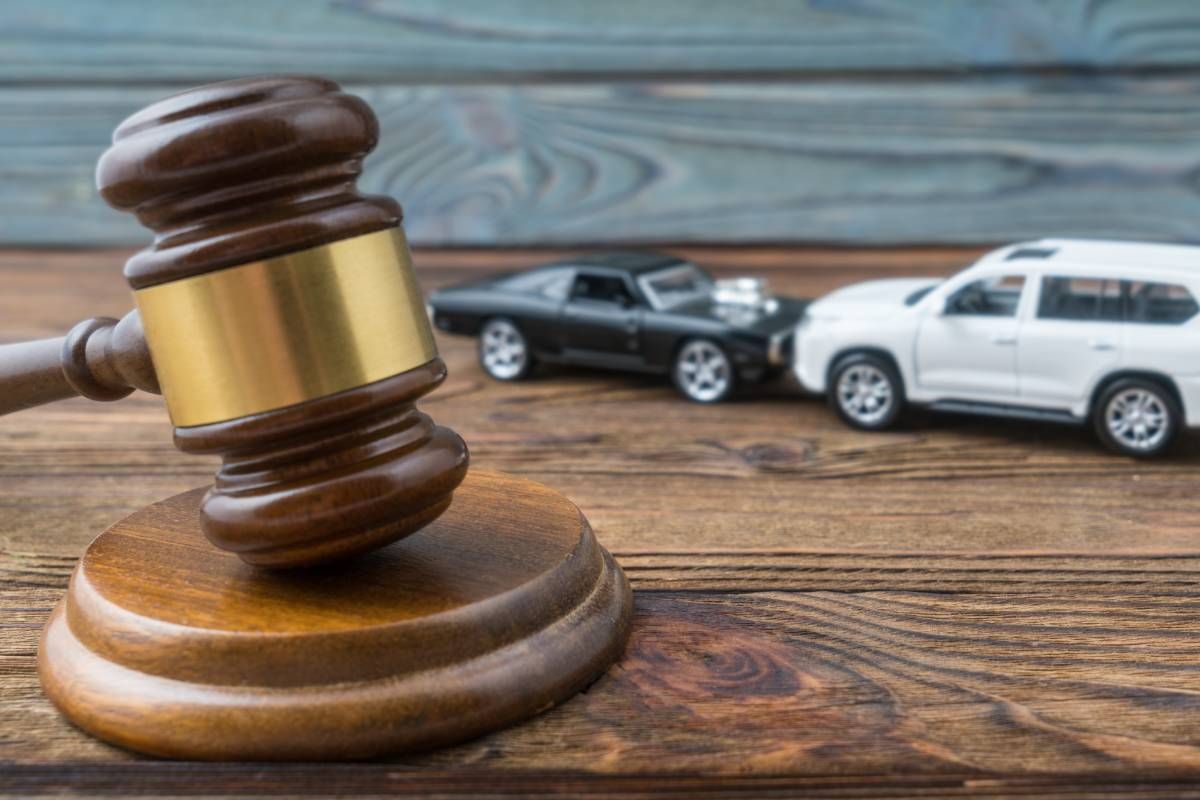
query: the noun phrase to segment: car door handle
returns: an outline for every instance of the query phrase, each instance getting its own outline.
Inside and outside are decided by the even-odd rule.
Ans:
[[[1111,351],[1116,349],[1115,343],[1104,340],[1092,339],[1087,343],[1091,349],[1097,351]]]
[[[1016,336],[1011,334],[995,334],[991,336],[991,343],[998,345],[1015,345],[1017,341]]]

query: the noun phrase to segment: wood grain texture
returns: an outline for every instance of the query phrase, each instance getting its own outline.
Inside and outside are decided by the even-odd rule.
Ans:
[[[141,393],[110,407],[74,400],[0,420],[0,786],[14,798],[68,792],[186,796],[298,795],[711,797],[818,796],[1195,797],[1200,776],[1200,544],[1195,527],[1200,451],[1192,438],[1171,459],[1146,463],[1108,455],[1082,429],[944,416],[921,417],[894,434],[868,434],[844,429],[818,400],[801,397],[787,383],[714,409],[687,404],[658,379],[573,370],[549,371],[520,386],[490,382],[478,367],[470,340],[441,338],[450,378],[429,400],[430,412],[465,435],[476,466],[526,475],[559,490],[580,506],[634,583],[636,612],[628,654],[588,692],[515,729],[429,755],[347,768],[172,764],[140,761],[91,740],[62,721],[41,694],[33,670],[37,632],[64,589],[74,562],[96,532],[142,505],[204,482],[216,464],[175,452],[159,399]],[[16,294],[0,296],[4,338],[49,333],[90,312],[116,314],[127,301],[116,270],[125,252],[0,252],[0,273]],[[868,277],[951,273],[978,254],[969,250],[870,251],[714,248],[682,250],[723,275],[763,274],[779,292],[805,296]],[[551,257],[545,252],[417,251],[414,258],[426,289]]]
[[[5,82],[72,83],[167,81],[188,84],[258,73],[309,70],[347,81],[422,82],[434,77],[459,80],[584,76],[728,74],[1034,68],[1128,69],[1196,66],[1200,16],[1188,0],[1096,2],[1092,0],[977,0],[967,4],[922,0],[874,0],[868,3],[797,2],[773,0],[733,3],[615,0],[598,5],[584,0],[461,1],[450,4],[429,0],[272,0],[145,4],[134,0],[43,0],[8,4],[0,16],[0,80]]]
[[[586,242],[756,242],[801,241],[844,243],[996,242],[1054,235],[1194,241],[1200,199],[1194,176],[1200,171],[1200,82],[1190,76],[1125,77],[979,77],[787,83],[618,83],[529,86],[352,86],[379,114],[383,133],[379,147],[366,161],[362,188],[403,199],[407,234],[415,244],[539,245]],[[129,112],[169,92],[157,87],[0,88],[0,241],[49,244],[143,243],[135,224],[105,208],[94,190],[94,165],[114,126]]]
[[[134,0],[18,0],[0,9],[0,244],[93,245],[140,243],[136,225],[105,210],[94,189],[94,164],[118,121],[142,105],[195,83],[263,73],[318,72],[362,92],[384,117],[385,142],[367,164],[366,188],[404,198],[412,241],[428,245],[541,245],[559,242],[710,242],[977,243],[1059,234],[1195,241],[1200,10],[1188,0],[979,0],[969,3],[916,0],[805,3],[780,0],[729,3],[551,0],[438,2],[434,0],[226,0],[147,4]]]

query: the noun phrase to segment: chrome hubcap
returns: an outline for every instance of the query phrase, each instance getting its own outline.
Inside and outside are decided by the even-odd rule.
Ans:
[[[1166,407],[1161,398],[1151,391],[1143,389],[1132,389],[1118,393],[1110,400],[1105,413],[1107,429],[1116,441],[1133,450],[1152,450],[1160,444],[1168,432],[1168,416]]]
[[[518,375],[526,364],[527,354],[525,342],[519,331],[508,322],[497,321],[488,324],[481,338],[482,361],[488,372],[495,377],[502,379],[510,379]]]
[[[710,402],[722,396],[730,386],[731,374],[730,364],[722,351],[710,342],[693,342],[686,345],[680,354],[677,366],[677,377],[680,384],[689,397],[702,402]]]
[[[883,371],[871,365],[861,364],[850,367],[840,375],[836,389],[838,401],[841,408],[848,416],[863,424],[874,424],[883,419],[889,412],[893,403],[893,391],[890,380]]]

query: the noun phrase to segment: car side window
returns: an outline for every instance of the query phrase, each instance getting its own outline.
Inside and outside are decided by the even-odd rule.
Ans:
[[[571,294],[572,300],[587,300],[617,304],[626,307],[633,304],[633,297],[624,280],[617,276],[606,275],[583,272],[579,272],[576,276]]]
[[[1181,324],[1196,315],[1200,308],[1189,290],[1181,285],[1164,283],[1135,281],[1127,282],[1126,301],[1126,320],[1135,323],[1164,324]]]
[[[570,290],[575,272],[569,268],[543,268],[510,276],[499,280],[497,286],[508,291],[542,295],[553,300],[565,300]]]
[[[1123,318],[1122,282],[1118,280],[1086,277],[1052,276],[1043,276],[1037,315],[1041,319],[1120,322]]]
[[[951,315],[1011,317],[1016,315],[1026,276],[1014,274],[989,277],[972,282],[955,291],[947,300],[944,313]]]

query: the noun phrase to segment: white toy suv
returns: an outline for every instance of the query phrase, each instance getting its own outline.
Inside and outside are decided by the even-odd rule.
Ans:
[[[794,370],[801,384],[812,392],[826,392],[831,406],[847,424],[874,431],[893,425],[906,402],[949,411],[1083,423],[1091,420],[1100,439],[1114,451],[1137,456],[1152,456],[1166,449],[1182,427],[1200,427],[1200,247],[1080,240],[1043,240],[998,248],[949,280],[903,279],[874,281],[845,287],[809,305],[795,336]]]

